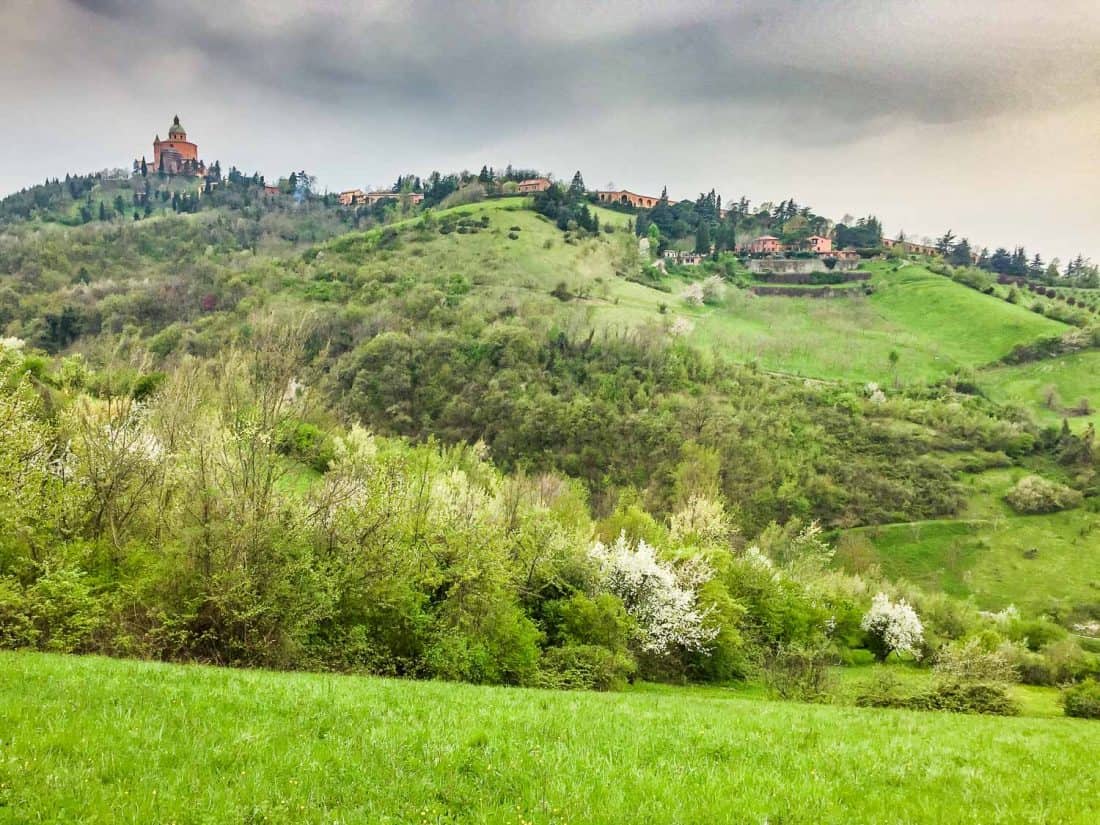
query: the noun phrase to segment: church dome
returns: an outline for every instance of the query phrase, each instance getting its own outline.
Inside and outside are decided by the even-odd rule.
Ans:
[[[169,131],[169,138],[180,137],[186,137],[186,132],[180,123],[178,115],[174,117],[173,123]]]

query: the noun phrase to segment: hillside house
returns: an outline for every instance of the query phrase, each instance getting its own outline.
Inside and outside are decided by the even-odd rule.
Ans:
[[[782,252],[784,247],[780,239],[774,236],[764,235],[753,239],[748,245],[748,251],[753,254],[776,254]]]
[[[833,244],[830,238],[818,235],[813,235],[806,239],[805,246],[808,250],[816,254],[824,254],[832,252]]]
[[[552,184],[548,178],[542,177],[529,179],[518,182],[517,187],[517,191],[522,194],[532,194],[544,191],[550,188]]]
[[[600,203],[615,204],[637,208],[651,208],[657,205],[661,198],[650,196],[641,195],[625,190],[596,190],[597,199]]]
[[[397,192],[390,190],[385,191],[380,191],[368,192],[363,195],[363,203],[368,206],[372,206],[380,201],[390,199],[398,199],[405,200],[414,205],[422,202],[424,198],[423,193],[409,192]]]
[[[338,196],[338,202],[344,206],[354,206],[364,202],[365,193],[361,190],[357,189],[342,191]]]
[[[700,253],[668,249],[664,251],[663,258],[669,263],[684,265],[695,266],[701,264],[704,260],[706,256]]]
[[[904,251],[913,254],[931,256],[940,254],[935,245],[921,244],[912,242],[886,238],[882,238],[882,246],[887,249],[900,245]]]

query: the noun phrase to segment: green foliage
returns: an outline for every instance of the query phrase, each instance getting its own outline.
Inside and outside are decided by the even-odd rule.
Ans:
[[[1065,715],[1072,717],[1091,719],[1100,719],[1100,683],[1093,678],[1068,688],[1062,693],[1062,699]]]
[[[824,701],[829,697],[832,684],[829,668],[835,661],[835,653],[826,646],[805,647],[797,644],[782,646],[767,658],[764,669],[765,684],[780,698],[807,701]]]
[[[1018,512],[1023,514],[1048,513],[1071,508],[1079,505],[1082,500],[1082,493],[1066,486],[1035,475],[1022,477],[1005,497],[1007,502]]]
[[[598,645],[569,644],[562,647],[550,648],[544,653],[536,682],[537,686],[560,689],[609,691],[622,689],[638,668],[628,653],[618,653]]]
[[[274,437],[275,448],[279,453],[293,458],[322,473],[327,471],[335,456],[335,449],[333,441],[323,430],[311,423],[299,421],[286,421],[281,424]]]

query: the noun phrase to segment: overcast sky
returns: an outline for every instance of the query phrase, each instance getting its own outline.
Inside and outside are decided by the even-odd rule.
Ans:
[[[932,235],[949,228],[987,246],[1021,243],[1047,257],[1083,253],[1100,260],[1100,6],[1098,0],[809,0],[725,2],[375,2],[155,0],[0,0],[0,193],[66,173],[129,165],[178,114],[204,159],[276,177],[304,167],[331,190],[389,184],[401,173],[512,165],[538,167],[565,179],[580,168],[589,186],[616,186],[686,198],[713,187],[728,200],[745,195],[755,203],[792,197],[835,219],[875,212],[891,234]]]

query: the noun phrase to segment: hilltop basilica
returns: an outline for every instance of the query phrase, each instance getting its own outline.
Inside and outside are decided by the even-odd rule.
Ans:
[[[199,159],[197,144],[187,140],[187,134],[177,114],[169,131],[167,140],[161,140],[158,133],[153,142],[153,161],[150,166],[144,157],[134,163],[135,171],[139,171],[144,163],[148,172],[161,172],[171,175],[203,176],[206,171],[204,163]]]

